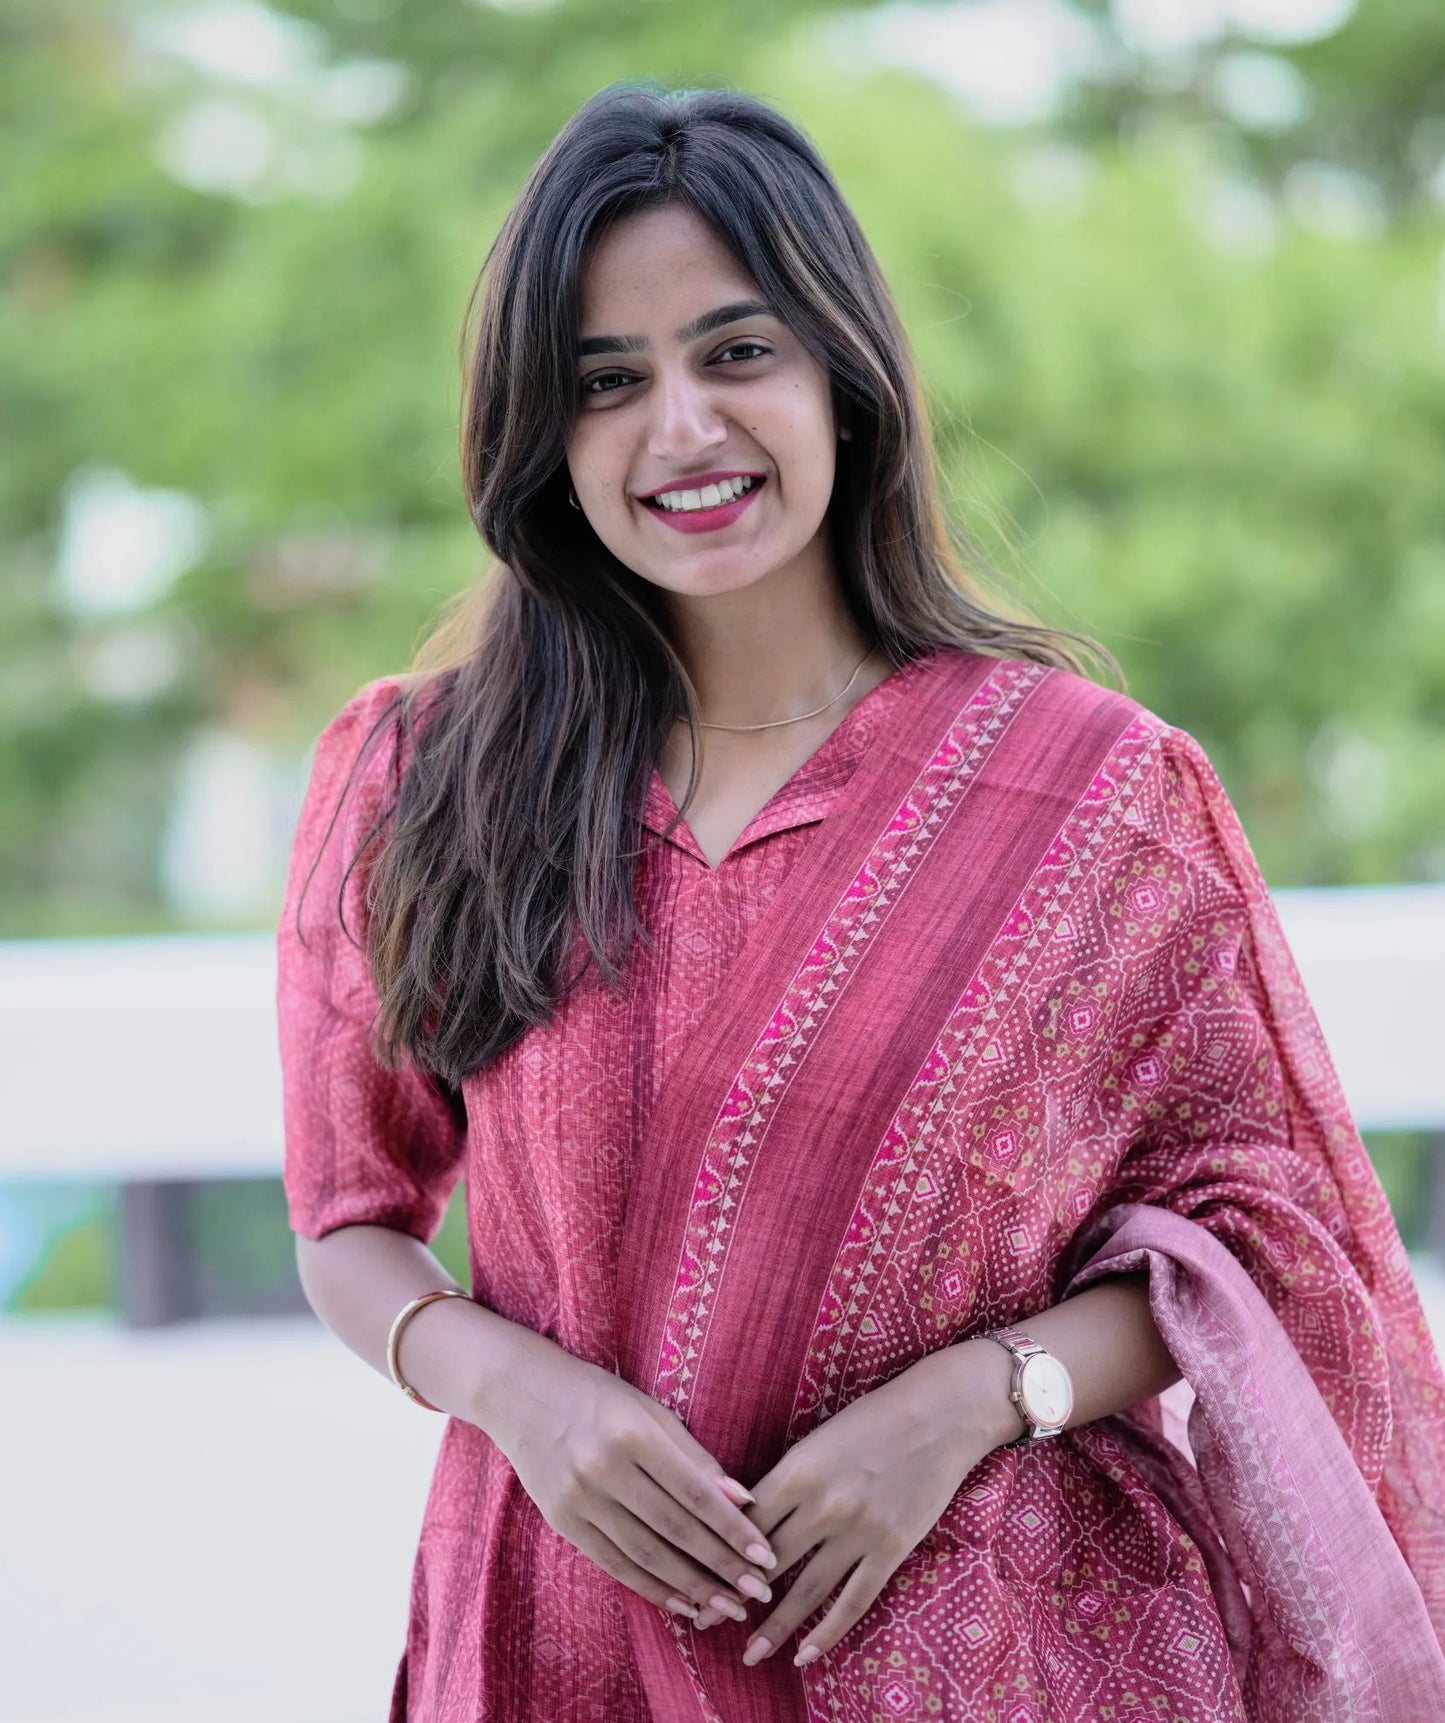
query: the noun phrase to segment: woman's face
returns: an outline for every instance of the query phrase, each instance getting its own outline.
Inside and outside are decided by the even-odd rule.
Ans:
[[[631,214],[598,241],[582,274],[577,416],[566,458],[578,502],[601,541],[636,574],[676,594],[701,595],[740,588],[804,559],[829,556],[823,525],[835,478],[836,430],[827,371],[764,305],[758,287],[700,218],[681,205]],[[721,476],[753,481],[735,501],[707,487]]]

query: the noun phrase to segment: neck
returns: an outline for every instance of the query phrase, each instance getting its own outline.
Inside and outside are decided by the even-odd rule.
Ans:
[[[870,640],[849,612],[834,579],[782,573],[744,589],[700,598],[673,594],[670,606],[674,642],[695,689],[702,718],[709,723],[745,725],[783,719],[810,712],[837,696],[869,650]],[[850,705],[887,671],[868,661],[863,666],[846,699]],[[831,707],[814,721],[830,725],[838,720],[839,708]]]

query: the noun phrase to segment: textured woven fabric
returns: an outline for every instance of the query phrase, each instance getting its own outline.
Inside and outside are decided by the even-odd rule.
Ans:
[[[1186,1438],[1157,1402],[982,1461],[859,1623],[814,1666],[740,1664],[748,1628],[726,1621],[702,1634],[620,1586],[547,1526],[488,1437],[448,1419],[422,1527],[392,1723],[943,1719],[1024,1723],[1421,1718],[1445,1713],[1445,1385],[1391,1214],[1357,1134],[1244,833],[1198,742],[1131,700],[1062,671],[948,650],[896,671],[864,697],[711,869],[684,826],[647,846],[636,877],[652,949],[638,948],[621,996],[592,980],[464,1089],[464,1114],[420,1076],[383,1073],[367,1051],[375,995],[360,951],[337,927],[338,896],[360,940],[366,870],[343,867],[392,790],[400,764],[385,729],[358,763],[360,745],[397,690],[389,679],[364,687],[322,735],[294,849],[278,947],[290,1223],[309,1238],[363,1220],[432,1238],[463,1170],[474,1295],[657,1396],[735,1476],[753,1483],[816,1423],[940,1345],[1038,1313],[1101,1273],[1148,1271],[1154,1316],[1192,1391]],[[655,773],[641,818],[657,834],[675,808]]]

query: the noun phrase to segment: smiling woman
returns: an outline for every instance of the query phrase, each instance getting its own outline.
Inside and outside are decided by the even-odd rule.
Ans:
[[[739,568],[770,566],[780,585],[809,579],[799,560],[810,560],[831,581],[824,524],[832,494],[839,427],[835,424],[829,371],[752,290],[751,279],[709,226],[686,205],[671,204],[625,217],[602,238],[584,270],[582,298],[582,409],[568,446],[568,464],[579,498],[597,534],[618,559],[666,592],[701,595],[735,583]],[[649,327],[627,335],[587,334],[623,316]],[[690,535],[692,554],[683,559],[656,526]],[[628,354],[627,369],[589,365],[588,355],[614,357]],[[711,297],[719,302],[678,324],[685,308]]]
[[[1265,1723],[1445,1716],[1445,1385],[1398,1236],[1242,828],[1196,740],[1081,670],[1094,642],[992,612],[952,552],[911,357],[875,259],[824,163],[782,115],[743,95],[620,84],[583,106],[538,162],[488,257],[461,435],[472,517],[500,561],[475,610],[412,669],[364,686],[323,733],[295,842],[278,947],[288,1202],[307,1296],[338,1337],[446,1423],[421,1535],[391,1723],[778,1723],[888,1716],[1021,1723]],[[465,1173],[471,1293],[453,1286],[428,1248]],[[1160,1404],[1181,1378],[1195,1398],[1182,1436]]]

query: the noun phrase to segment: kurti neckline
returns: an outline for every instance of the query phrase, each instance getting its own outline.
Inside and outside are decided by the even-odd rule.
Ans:
[[[871,743],[880,724],[913,680],[919,667],[937,656],[936,650],[894,668],[850,709],[841,721],[766,802],[736,838],[714,868],[683,818],[670,833],[663,834],[677,812],[675,801],[659,770],[654,767],[649,781],[641,815],[642,824],[676,848],[691,856],[710,873],[721,873],[739,850],[778,832],[825,819],[843,798],[849,778]]]

